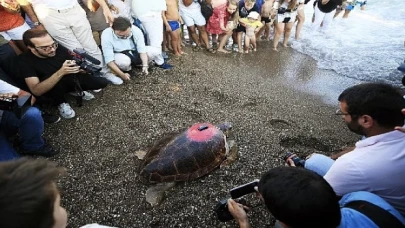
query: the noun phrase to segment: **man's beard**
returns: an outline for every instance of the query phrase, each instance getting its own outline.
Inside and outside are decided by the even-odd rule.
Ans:
[[[366,134],[363,127],[356,122],[357,121],[352,120],[350,123],[346,123],[350,131],[351,131],[357,134],[365,136]]]
[[[37,54],[44,58],[54,57],[56,53],[56,52],[45,54],[43,54],[39,52],[37,52]]]

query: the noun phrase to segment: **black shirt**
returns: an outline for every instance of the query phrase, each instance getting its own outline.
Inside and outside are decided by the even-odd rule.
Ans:
[[[248,11],[245,7],[245,5],[244,1],[241,1],[239,4],[239,14],[240,18],[245,18],[247,17],[249,13],[254,11],[259,13],[260,11],[260,10],[257,4],[255,3],[253,7],[249,10]]]
[[[342,4],[342,0],[331,0],[327,3],[326,4],[322,4],[322,0],[318,0],[318,2],[317,4],[320,11],[324,13],[329,13],[336,9],[338,5],[340,5]]]
[[[51,76],[61,68],[63,64],[66,60],[72,60],[73,58],[69,54],[67,49],[60,46],[56,49],[56,53],[54,57],[40,58],[36,56],[30,51],[25,52],[19,56],[20,74],[20,78],[24,80],[25,78],[34,77],[38,77],[40,81],[44,81]]]

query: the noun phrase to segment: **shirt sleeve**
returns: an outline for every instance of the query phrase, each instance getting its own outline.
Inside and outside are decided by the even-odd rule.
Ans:
[[[338,196],[342,196],[348,193],[359,191],[369,191],[371,190],[368,184],[367,184],[365,176],[362,171],[359,170],[353,163],[349,161],[343,160],[343,157],[334,162],[334,163],[324,177],[325,180],[331,185],[335,192]]]
[[[104,58],[106,64],[107,64],[115,60],[114,53],[114,48],[112,42],[112,32],[113,32],[111,28],[108,28],[104,30],[101,36],[101,42]]]
[[[132,26],[132,31],[133,37],[132,37],[136,45],[136,50],[137,48],[138,53],[147,53],[146,44],[145,46],[144,36],[141,30],[135,26]]]
[[[20,77],[24,79],[27,78],[34,77],[38,77],[34,67],[33,67],[32,63],[29,59],[27,55],[28,53],[24,53],[18,57],[19,61]]]
[[[0,94],[4,94],[9,93],[17,94],[20,90],[20,89],[2,80],[0,80]]]

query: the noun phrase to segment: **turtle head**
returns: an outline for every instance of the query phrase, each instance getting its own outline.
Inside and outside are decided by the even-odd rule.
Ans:
[[[217,128],[223,132],[225,136],[228,136],[230,132],[232,129],[232,124],[229,122],[226,122],[216,125]]]

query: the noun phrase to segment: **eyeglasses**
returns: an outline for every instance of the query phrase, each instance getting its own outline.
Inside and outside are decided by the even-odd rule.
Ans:
[[[35,46],[35,48],[45,51],[51,51],[49,50],[54,49],[56,50],[58,46],[58,43],[54,42],[54,43],[48,46]]]
[[[343,112],[339,109],[337,109],[335,113],[335,115],[341,115],[345,116],[348,115],[352,115],[349,113],[345,113]]]

